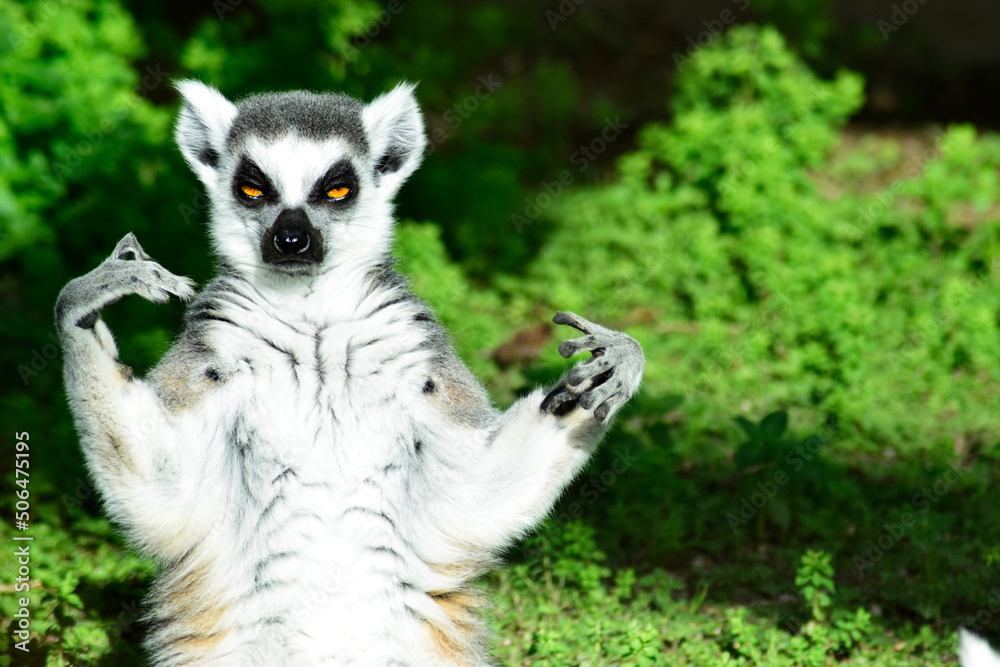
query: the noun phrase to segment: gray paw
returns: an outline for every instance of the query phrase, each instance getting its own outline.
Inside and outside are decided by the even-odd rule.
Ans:
[[[56,308],[57,325],[64,330],[73,325],[83,328],[93,328],[100,310],[129,294],[138,294],[154,302],[166,302],[172,294],[183,300],[188,300],[194,296],[194,283],[188,278],[176,276],[148,257],[141,247],[133,234],[129,233],[116,246],[110,257],[90,273],[70,281],[59,295]]]
[[[635,392],[640,384],[644,365],[644,357],[639,343],[626,334],[614,331],[583,319],[572,313],[559,312],[553,319],[554,323],[570,325],[584,333],[583,337],[562,342],[559,347],[560,354],[566,359],[582,351],[591,351],[592,358],[576,366],[550,391],[541,404],[542,411],[557,415],[563,415],[578,407],[587,411],[593,410],[594,417],[601,422],[607,422]]]

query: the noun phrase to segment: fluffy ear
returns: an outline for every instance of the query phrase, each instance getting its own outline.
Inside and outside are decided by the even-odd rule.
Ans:
[[[202,181],[210,188],[216,184],[217,170],[220,156],[233,121],[237,113],[237,108],[216,89],[201,82],[193,80],[183,80],[175,85],[182,96],[183,102],[175,132],[176,140],[186,160]]]
[[[413,93],[415,85],[407,83],[402,83],[391,91],[380,96],[367,105],[362,112],[363,121],[375,162],[379,186],[394,192],[416,168],[422,159],[426,143],[422,116]]]

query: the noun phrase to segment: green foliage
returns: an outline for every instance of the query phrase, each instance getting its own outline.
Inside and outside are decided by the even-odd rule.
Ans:
[[[203,17],[186,43],[180,58],[182,66],[193,76],[211,82],[225,92],[249,89],[254,91],[271,89],[336,87],[357,94],[367,91],[357,89],[359,79],[346,76],[348,65],[353,62],[360,66],[364,65],[350,39],[361,34],[371,25],[377,25],[384,11],[374,0],[326,0],[304,3],[286,3],[269,0],[255,2],[254,11],[243,11],[239,5],[222,3],[216,5],[216,11]],[[269,40],[254,39],[253,35],[267,29],[268,24],[293,26],[297,29],[273,31]],[[288,68],[288,62],[296,62],[298,67]]]
[[[814,617],[798,631],[772,617],[741,606],[700,610],[700,604],[683,596],[684,584],[661,569],[637,581],[629,568],[613,574],[601,565],[606,558],[595,546],[593,529],[572,521],[559,533],[550,532],[527,539],[529,558],[494,575],[491,583],[499,590],[496,623],[503,639],[499,650],[507,665],[688,665],[723,664],[783,667],[843,664],[874,665],[907,665],[919,658],[923,664],[943,664],[944,656],[953,649],[951,640],[942,640],[925,628],[908,632],[902,641],[877,623],[863,608],[852,612],[833,606],[834,585],[830,554],[814,551],[805,553],[794,582],[804,593],[806,610]]]
[[[834,573],[830,554],[820,551],[807,551],[802,557],[796,576],[795,583],[809,606],[813,621],[821,623],[827,618],[824,610],[832,604],[832,599],[835,589],[833,578]]]
[[[985,396],[997,389],[1000,345],[991,316],[1000,306],[1000,290],[990,289],[1000,272],[995,183],[998,158],[993,137],[977,141],[971,128],[953,128],[944,135],[926,170],[915,170],[877,194],[829,196],[817,182],[845,120],[859,106],[861,85],[857,76],[844,73],[832,82],[821,81],[793,57],[775,31],[740,26],[698,53],[680,75],[672,125],[647,127],[640,135],[638,150],[621,158],[619,182],[562,196],[551,209],[556,228],[545,251],[532,266],[528,289],[543,299],[618,322],[651,322],[636,329],[651,358],[670,360],[647,370],[649,392],[683,394],[687,428],[680,444],[684,454],[704,453],[706,432],[716,432],[723,415],[713,413],[713,406],[750,405],[753,411],[767,412],[793,405],[810,417],[833,415],[849,426],[838,431],[836,450],[878,449],[890,441],[894,447],[929,449],[943,447],[959,432],[968,440],[989,442],[992,409],[986,398],[957,405],[956,396]],[[974,164],[972,180],[958,164]],[[578,266],[602,267],[601,271],[574,271]],[[963,213],[970,222],[955,224]]]
[[[650,594],[635,595],[636,577],[631,569],[619,570],[609,582],[612,572],[602,564],[607,557],[596,548],[594,528],[578,522],[569,522],[562,531],[551,531],[529,538],[524,549],[533,554],[526,562],[500,572],[494,579],[501,592],[496,613],[497,623],[508,637],[517,629],[518,642],[503,642],[502,655],[512,664],[559,666],[570,664],[619,664],[649,667],[664,665],[663,643],[655,617],[645,612],[654,600]],[[675,581],[661,572],[669,584]]]
[[[121,545],[111,526],[104,520],[91,518],[79,511],[66,511],[71,507],[47,503],[35,508],[35,521],[30,531],[32,542],[13,542],[13,528],[6,522],[0,526],[0,538],[7,544],[30,547],[28,591],[0,596],[0,616],[9,620],[19,608],[19,598],[27,596],[31,618],[29,649],[35,654],[47,655],[45,665],[93,664],[111,658],[137,665],[142,658],[136,642],[141,632],[144,590],[153,572],[151,564],[132,554]],[[12,547],[3,553],[0,568],[6,582],[14,582],[18,564]],[[11,645],[0,644],[0,654],[16,655]],[[66,531],[63,518],[73,518],[73,531]],[[16,641],[5,630],[2,641]]]
[[[21,3],[0,2],[0,25],[5,26],[0,47],[0,155],[0,261],[37,242],[51,242],[65,220],[57,214],[70,207],[76,215],[94,181],[114,174],[114,165],[126,159],[133,142],[147,140],[162,143],[169,114],[148,104],[143,98],[148,92],[129,63],[142,54],[142,46],[130,17],[114,0],[78,0],[56,3],[29,0]],[[150,88],[163,82],[150,79]],[[68,193],[74,193],[76,201],[69,200]]]
[[[776,24],[784,34],[794,35],[804,55],[817,60],[828,53],[829,43],[831,35],[836,29],[835,22],[831,19],[834,12],[834,3],[829,0],[755,0],[752,6],[754,11],[761,15],[767,16],[768,20]]]
[[[414,291],[429,303],[450,332],[462,357],[470,368],[478,374],[495,372],[495,365],[481,352],[496,348],[507,334],[497,326],[496,316],[504,308],[497,294],[477,289],[462,270],[450,260],[442,240],[440,228],[432,224],[405,222],[397,226],[395,253],[399,260],[400,268],[411,278]]]
[[[580,72],[542,47],[550,37],[535,21],[489,4],[461,10],[444,0],[402,4],[402,14],[383,13],[373,0],[207,4],[181,22],[170,4],[79,0],[61,3],[0,1],[0,22],[15,38],[0,42],[0,288],[5,304],[3,361],[16,380],[0,399],[0,416],[45,442],[44,456],[33,457],[32,654],[46,664],[139,664],[137,612],[153,570],[118,544],[80,470],[80,457],[62,400],[49,308],[64,281],[89,269],[130,229],[173,271],[206,280],[211,272],[204,231],[206,205],[167,137],[175,99],[149,71],[206,77],[230,94],[294,87],[335,88],[370,97],[402,78],[418,79],[434,149],[399,201],[407,220],[398,226],[396,253],[415,290],[435,308],[464,358],[501,401],[558,377],[566,366],[544,324],[555,309],[573,310],[632,332],[644,345],[648,362],[643,390],[549,521],[484,583],[496,596],[497,657],[517,665],[890,665],[951,663],[955,627],[990,605],[1000,541],[996,399],[1000,377],[1000,139],[963,125],[917,136],[919,151],[891,136],[858,136],[843,126],[862,104],[861,77],[843,71],[827,81],[809,70],[773,28],[736,27],[685,61],[670,100],[671,122],[646,124],[611,174],[568,162],[584,127],[588,144],[614,106],[586,94]],[[148,368],[170,344],[180,311],[132,299],[106,311],[129,364]],[[803,20],[802,45],[822,44],[825,4],[772,3],[754,7],[784,22]],[[545,338],[535,362],[498,363],[497,348],[524,329]],[[470,113],[456,111],[500,61],[503,84]],[[11,595],[0,599],[0,655],[10,651]],[[558,193],[525,191],[521,183],[550,183],[564,169],[575,181]],[[533,223],[516,231],[509,218],[549,196]],[[534,46],[527,67],[508,51],[514,37]],[[16,565],[8,550],[0,561],[0,580],[13,582]],[[0,464],[5,485],[13,481],[5,459]]]

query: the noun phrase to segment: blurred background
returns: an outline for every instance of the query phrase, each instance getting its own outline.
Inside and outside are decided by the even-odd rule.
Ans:
[[[464,357],[502,406],[569,367],[554,350],[566,333],[548,324],[555,309],[571,310],[634,334],[647,350],[647,379],[595,459],[540,530],[509,552],[506,566],[481,583],[495,599],[496,660],[509,665],[950,665],[959,624],[1000,641],[1000,139],[996,134],[1000,78],[1000,4],[983,0],[794,0],[463,2],[456,0],[186,0],[0,0],[0,284],[3,381],[0,402],[2,541],[13,545],[14,433],[31,433],[32,653],[13,650],[8,620],[15,611],[13,547],[0,554],[0,665],[141,665],[144,597],[154,565],[131,554],[106,520],[84,470],[64,397],[52,308],[63,284],[97,265],[129,230],[167,268],[205,284],[213,273],[204,194],[171,140],[178,77],[200,77],[231,97],[296,88],[340,90],[368,100],[404,79],[417,82],[431,143],[424,164],[400,193],[397,256],[418,292],[437,309]],[[131,298],[104,312],[128,363],[141,372],[155,365],[178,331],[184,311]]]

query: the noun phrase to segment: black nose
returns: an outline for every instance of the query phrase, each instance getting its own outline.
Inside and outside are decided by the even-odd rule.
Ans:
[[[295,255],[303,253],[308,250],[311,242],[308,231],[303,228],[297,227],[285,227],[278,230],[274,239],[274,245],[278,252],[284,255]]]
[[[281,213],[275,223],[275,231],[273,243],[275,248],[280,254],[293,257],[304,253],[308,250],[311,244],[310,232],[312,228],[308,218],[302,209],[290,209]]]
[[[279,266],[284,270],[296,272],[309,265],[322,263],[324,256],[324,246],[322,234],[311,222],[306,212],[301,208],[283,210],[263,236],[261,250],[263,261],[267,264]]]

